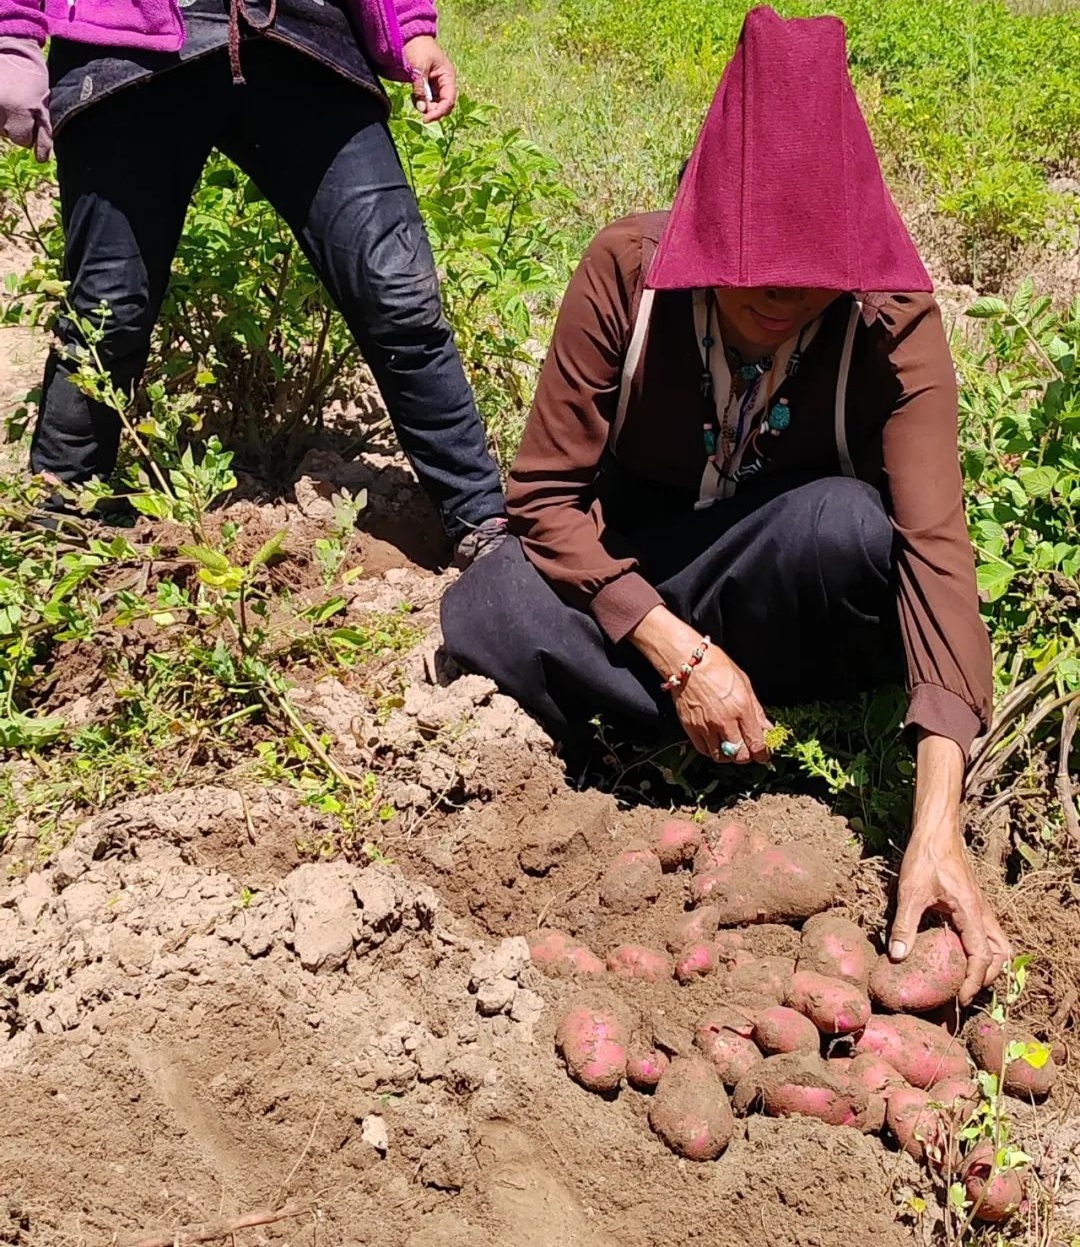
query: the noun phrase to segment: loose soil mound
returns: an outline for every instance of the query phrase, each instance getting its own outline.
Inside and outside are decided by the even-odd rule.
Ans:
[[[874,1140],[801,1122],[755,1122],[719,1165],[696,1167],[678,1163],[644,1128],[645,1098],[626,1094],[613,1106],[571,1085],[553,1059],[554,1001],[562,992],[524,963],[522,940],[485,941],[430,888],[390,866],[294,862],[293,824],[284,812],[258,806],[258,846],[237,845],[237,793],[213,789],[136,802],[86,824],[52,865],[9,885],[0,896],[3,1041],[0,1045],[0,1188],[7,1202],[0,1240],[20,1244],[93,1243],[275,1206],[286,1198],[307,1210],[302,1221],[260,1229],[264,1239],[421,1245],[474,1242],[479,1234],[518,1244],[674,1244],[714,1241],[718,1226],[732,1245],[767,1241],[847,1244],[852,1234],[872,1234],[885,1245],[909,1241],[894,1219],[890,1187],[898,1162]],[[476,1008],[489,982],[513,984],[505,1010],[486,1018]]]

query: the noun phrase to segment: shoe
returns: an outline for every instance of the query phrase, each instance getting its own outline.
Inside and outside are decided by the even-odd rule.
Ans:
[[[496,516],[486,520],[470,531],[460,540],[455,549],[454,566],[463,570],[480,558],[498,548],[508,537],[508,519],[504,516]]]

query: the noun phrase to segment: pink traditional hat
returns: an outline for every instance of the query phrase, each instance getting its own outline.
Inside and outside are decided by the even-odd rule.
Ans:
[[[838,18],[784,19],[766,6],[748,12],[734,55],[725,71],[685,173],[647,279],[647,286],[658,289],[780,286],[880,292],[932,291],[932,283],[884,182],[874,148],[848,74],[844,25]]]

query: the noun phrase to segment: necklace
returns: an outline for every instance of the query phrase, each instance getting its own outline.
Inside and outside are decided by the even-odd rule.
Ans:
[[[733,460],[743,444],[747,417],[754,408],[762,379],[772,372],[774,360],[770,354],[755,362],[746,362],[735,347],[725,347],[732,382],[718,429],[713,414],[716,410],[714,384],[711,371],[711,351],[716,342],[712,329],[715,301],[713,292],[709,290],[706,303],[705,333],[701,340],[704,364],[700,386],[708,414],[703,421],[703,442],[707,458],[715,462],[722,476],[731,478]],[[787,397],[773,404],[771,387],[763,404],[763,418],[756,435],[768,433],[776,437],[790,425],[791,415]],[[804,337],[808,326],[800,330],[795,347],[785,368],[785,380],[796,375],[801,365]],[[737,422],[732,420],[732,411],[737,396],[736,379],[745,385],[739,405]]]
[[[717,342],[711,330],[715,308],[714,296],[710,289],[707,297],[705,333],[702,339],[704,363],[700,387],[709,415],[703,420],[703,441],[707,457],[716,461],[719,448],[723,460],[717,464],[724,476],[729,475],[730,464],[743,442],[747,416],[753,410],[761,381],[773,369],[773,357],[765,356],[756,362],[746,363],[735,347],[725,348],[733,380],[718,430],[711,413],[715,412],[715,390],[711,370],[711,351]],[[737,395],[735,379],[743,382],[745,386],[739,403],[737,423],[731,419]]]

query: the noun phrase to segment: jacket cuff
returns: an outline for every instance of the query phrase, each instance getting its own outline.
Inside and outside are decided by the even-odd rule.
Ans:
[[[974,740],[983,730],[980,718],[960,696],[940,686],[923,683],[915,686],[911,692],[905,724],[907,728],[918,727],[928,732],[952,739],[959,744],[966,758]]]
[[[601,589],[592,599],[590,608],[596,621],[612,642],[619,643],[631,632],[652,609],[663,604],[663,599],[653,586],[636,572],[627,572]]]
[[[437,38],[438,32],[437,18],[433,9],[428,13],[420,13],[400,21],[400,29],[403,45],[415,37],[426,36]]]
[[[18,14],[0,13],[0,38],[26,40],[34,41],[43,48],[48,36],[48,26],[44,14],[20,11]]]

